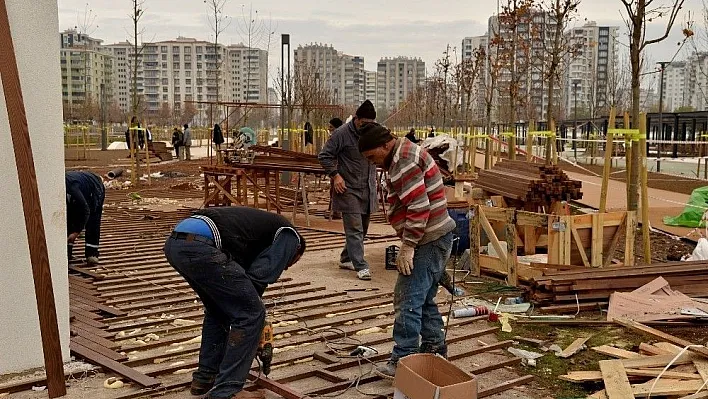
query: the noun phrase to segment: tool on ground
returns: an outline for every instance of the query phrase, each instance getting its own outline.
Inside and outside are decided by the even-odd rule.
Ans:
[[[350,356],[357,356],[366,357],[374,355],[379,353],[376,349],[369,347],[361,345],[360,345],[350,353]]]
[[[270,372],[273,355],[273,327],[271,321],[266,319],[257,351],[257,355],[262,367],[262,371],[265,376],[268,376]]]

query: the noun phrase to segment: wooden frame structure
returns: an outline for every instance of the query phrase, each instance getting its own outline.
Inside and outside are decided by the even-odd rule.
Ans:
[[[511,208],[501,208],[475,205],[470,227],[471,270],[478,277],[483,269],[506,275],[510,285],[519,286],[519,280],[528,280],[542,275],[544,264],[540,263],[522,264],[518,262],[517,249],[523,246],[525,255],[534,255],[538,247],[547,247],[548,255],[547,268],[555,269],[560,265],[588,267],[608,267],[612,261],[621,237],[625,236],[624,247],[624,266],[634,266],[634,239],[637,225],[635,212],[619,212],[576,215],[563,215],[545,214],[522,211]],[[499,257],[480,254],[482,231]],[[505,249],[502,240],[506,245]]]

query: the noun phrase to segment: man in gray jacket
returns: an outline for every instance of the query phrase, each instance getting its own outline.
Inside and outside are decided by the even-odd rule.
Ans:
[[[359,129],[365,124],[375,121],[376,113],[373,104],[367,99],[357,110],[352,121],[341,126],[334,131],[319,154],[319,160],[325,171],[332,180],[334,187],[334,194],[332,198],[332,212],[341,212],[346,238],[345,246],[340,255],[340,268],[356,271],[358,279],[365,280],[371,280],[371,275],[368,264],[364,258],[364,238],[367,232],[371,213],[377,211],[376,166],[370,163],[358,150]]]
[[[183,147],[186,161],[187,160],[191,160],[191,130],[188,125],[189,124],[184,124],[183,127],[184,127],[183,136]]]

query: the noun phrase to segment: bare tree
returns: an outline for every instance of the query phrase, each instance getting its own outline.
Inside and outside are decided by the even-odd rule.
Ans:
[[[517,109],[526,107],[527,99],[521,93],[522,86],[528,88],[528,82],[531,59],[531,46],[537,33],[533,31],[534,0],[506,0],[498,17],[499,31],[495,38],[500,65],[505,72],[503,82],[504,99],[505,119],[508,125],[513,129],[518,118]],[[509,146],[509,157],[515,160],[515,136],[512,136],[512,142]]]
[[[544,75],[547,85],[548,107],[547,106],[546,119],[549,124],[553,118],[555,109],[554,106],[555,90],[556,84],[561,84],[563,73],[563,61],[575,56],[578,50],[578,46],[573,43],[565,33],[568,26],[571,21],[576,18],[580,0],[541,0],[540,5],[542,11],[546,13],[549,17],[550,27],[546,32],[551,36],[542,41],[544,49],[548,57],[543,57],[546,61],[544,71]]]
[[[133,47],[133,59],[131,75],[132,107],[132,116],[138,117],[139,113],[140,97],[138,93],[138,85],[137,81],[139,64],[144,46],[139,44],[139,39],[145,29],[139,29],[139,23],[144,14],[144,0],[131,0],[133,7],[130,17],[133,23],[133,42],[131,43]]]
[[[642,55],[647,46],[660,42],[667,38],[683,5],[686,0],[669,0],[666,4],[656,0],[621,0],[626,12],[623,16],[630,33],[630,54],[632,101],[631,117],[634,122],[639,121],[640,103],[640,77],[642,65]],[[632,151],[631,165],[628,186],[628,210],[636,211],[638,207],[639,193],[638,189],[639,171],[639,151]],[[666,28],[660,36],[650,39],[646,39],[646,23],[665,18]]]
[[[469,114],[474,95],[479,95],[475,91],[477,81],[484,63],[485,53],[483,49],[478,48],[473,50],[471,58],[463,59],[460,63],[455,66],[454,78],[459,89],[460,95],[460,104],[463,121],[464,130],[467,131],[469,120]]]
[[[303,122],[309,120],[312,112],[316,109],[318,104],[330,104],[332,96],[328,89],[324,86],[323,81],[324,77],[314,64],[308,64],[304,61],[295,61],[294,65],[293,90],[294,102],[300,106],[301,116]]]
[[[220,101],[221,74],[221,70],[223,62],[222,54],[219,50],[219,37],[228,27],[231,21],[224,11],[227,0],[203,0],[208,8],[208,20],[214,39],[211,54],[206,54],[205,58],[207,62],[207,83],[209,83],[209,78],[213,79],[214,85],[215,101]],[[207,92],[210,92],[208,87]]]
[[[630,109],[629,103],[630,81],[629,77],[631,72],[629,63],[625,53],[622,53],[619,58],[614,61],[613,67],[608,70],[608,96],[607,107],[601,111],[603,111],[609,114],[609,107],[613,107],[619,111],[626,111]]]

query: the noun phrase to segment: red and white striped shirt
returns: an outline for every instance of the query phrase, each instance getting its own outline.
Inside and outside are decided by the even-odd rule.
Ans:
[[[435,240],[455,229],[456,225],[454,221],[447,212],[447,204],[442,176],[431,155],[424,149],[404,138],[398,138],[393,150],[393,157],[388,170],[387,184],[389,191],[387,202],[390,204],[389,221],[403,242],[413,246],[422,245]]]

